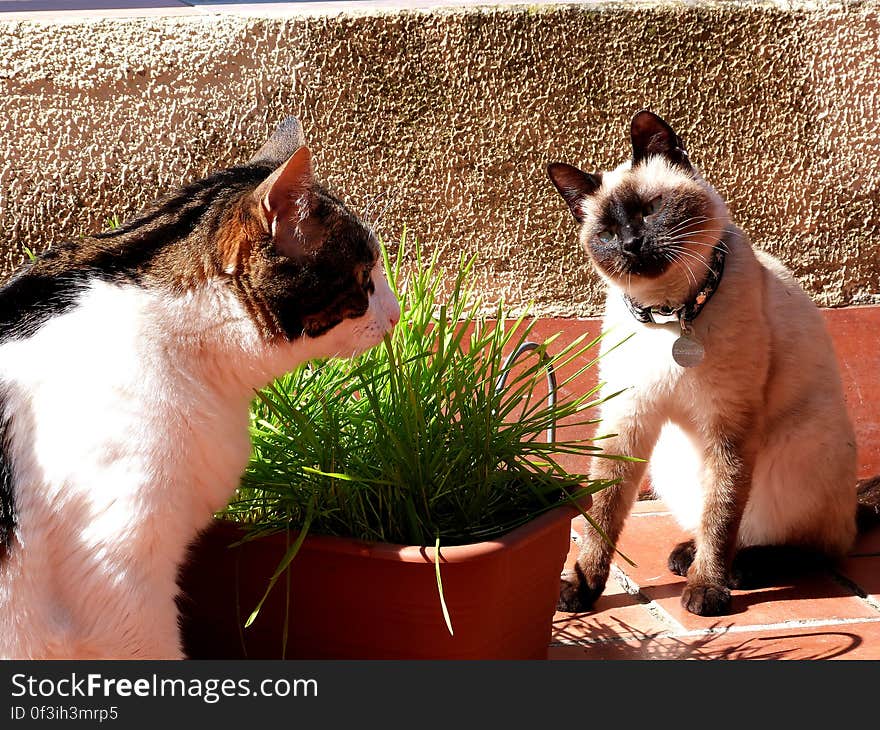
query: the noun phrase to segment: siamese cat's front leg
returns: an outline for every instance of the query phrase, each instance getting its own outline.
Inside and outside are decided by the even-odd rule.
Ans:
[[[686,610],[697,615],[714,616],[727,613],[730,601],[731,568],[737,549],[739,527],[748,498],[751,486],[755,449],[745,437],[734,437],[719,430],[709,440],[704,457],[703,487],[704,499],[703,512],[696,541],[679,544],[670,556],[670,569],[688,579],[681,597],[681,603]]]
[[[580,552],[575,568],[562,573],[560,596],[557,607],[560,611],[579,612],[590,610],[605,588],[615,547],[625,521],[632,507],[647,466],[647,461],[629,461],[597,457],[592,462],[591,475],[596,479],[617,481],[617,483],[600,491],[594,496],[589,515],[605,534],[607,540],[590,525],[586,527]],[[646,418],[643,414],[633,415],[613,421],[607,421],[609,431],[618,434],[603,441],[603,450],[610,454],[632,455],[647,459],[659,435],[659,419]]]

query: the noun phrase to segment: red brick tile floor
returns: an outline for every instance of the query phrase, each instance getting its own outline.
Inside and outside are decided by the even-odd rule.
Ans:
[[[634,567],[618,556],[604,595],[600,598],[593,612],[582,614],[555,614],[549,659],[880,659],[880,527],[862,536],[852,552],[832,570],[801,578],[794,584],[753,591],[734,591],[730,615],[710,618],[691,615],[680,607],[679,598],[684,581],[666,568],[667,553],[685,536],[660,501],[650,499],[638,502],[627,523],[619,545],[620,551],[636,563]],[[584,530],[582,517],[573,521],[573,536]],[[577,554],[577,543],[573,541],[567,564],[572,564]]]

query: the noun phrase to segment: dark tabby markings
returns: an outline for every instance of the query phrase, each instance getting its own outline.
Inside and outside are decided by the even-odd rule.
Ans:
[[[23,272],[11,280],[0,292],[0,343],[10,340],[26,338],[32,335],[50,318],[63,313],[73,305],[86,277],[80,274],[72,272],[68,275],[53,277],[32,272],[28,273]]]
[[[10,550],[13,533],[17,523],[12,470],[8,452],[7,434],[8,422],[0,407],[0,562],[4,559]]]
[[[190,249],[185,256],[174,257],[166,254],[170,246],[194,235],[201,240],[217,231],[220,223],[216,216],[206,215],[216,207],[218,199],[228,203],[245,190],[254,187],[272,172],[270,167],[255,166],[224,170],[182,189],[138,218],[113,231],[95,235],[81,242],[66,242],[51,249],[22,269],[0,290],[0,342],[30,337],[49,319],[64,313],[74,305],[83,287],[93,280],[140,282],[145,274],[151,273],[160,278],[177,279],[179,289],[186,278],[199,278],[199,264],[204,278],[203,253]]]
[[[348,287],[335,293],[333,301],[321,311],[315,314],[305,316],[303,322],[305,333],[312,337],[316,337],[330,330],[346,318],[355,318],[365,315],[369,305],[369,297],[375,288],[370,277],[371,268],[361,264],[355,270],[361,274],[358,278],[360,287]]]
[[[378,247],[372,235],[344,204],[325,189],[316,185],[313,189],[306,229],[309,241],[303,249],[314,249],[300,260],[266,255],[266,246],[256,245],[257,251],[252,255],[238,280],[240,300],[248,310],[261,313],[264,326],[264,334],[267,338],[284,337],[290,341],[301,336],[318,337],[346,319],[362,316],[369,307],[369,284],[365,284],[364,272],[372,271],[378,258]]]
[[[308,218],[299,223],[300,232],[278,228],[278,236],[301,237],[305,256],[298,260],[283,256],[263,224],[253,191],[274,172],[270,166],[254,164],[223,170],[179,190],[136,219],[115,230],[57,246],[20,271],[0,292],[0,342],[32,336],[47,320],[70,309],[90,281],[130,282],[179,294],[212,278],[229,278],[232,289],[268,340],[280,337],[292,340],[305,334],[316,338],[346,318],[362,316],[368,309],[369,294],[361,280],[363,269],[372,270],[379,253],[372,235],[341,201],[315,182],[311,192],[312,202]]]

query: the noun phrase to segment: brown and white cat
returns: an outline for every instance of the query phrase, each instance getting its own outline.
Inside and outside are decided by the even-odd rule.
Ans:
[[[644,110],[631,121],[632,158],[609,173],[588,174],[564,163],[550,164],[548,174],[580,225],[580,241],[608,288],[603,330],[608,333],[600,366],[605,393],[624,391],[602,405],[603,431],[617,435],[603,442],[605,452],[650,459],[652,486],[695,539],[676,546],[669,558],[670,570],[688,578],[681,600],[688,612],[714,616],[728,611],[731,586],[741,588],[761,562],[803,550],[833,556],[849,550],[856,533],[856,449],[833,348],[820,313],[787,269],[773,257],[753,249],[746,235],[731,222],[726,204],[690,163],[682,141],[665,121]],[[648,463],[594,459],[593,476],[620,482],[596,495],[590,514],[615,544],[633,502]],[[588,610],[605,587],[614,548],[589,528],[575,570],[563,575],[559,608],[569,611]],[[630,332],[635,335],[620,348],[611,347]]]
[[[181,189],[119,229],[53,248],[17,273],[0,293],[0,656],[19,658],[180,658],[176,577],[189,542],[230,499],[249,456],[248,407],[256,389],[308,359],[331,356],[349,357],[377,344],[399,319],[400,309],[385,279],[375,235],[315,179],[298,121],[289,118],[249,163],[221,171]]]

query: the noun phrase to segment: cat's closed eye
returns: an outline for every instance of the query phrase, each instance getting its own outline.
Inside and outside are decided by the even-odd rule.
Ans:
[[[370,269],[364,268],[361,273],[361,285],[363,289],[368,295],[373,293],[375,289]]]
[[[650,217],[659,213],[663,205],[663,195],[658,195],[649,201],[644,208],[644,217]]]

